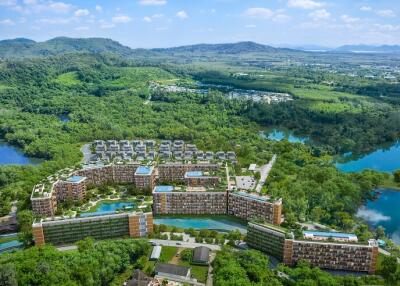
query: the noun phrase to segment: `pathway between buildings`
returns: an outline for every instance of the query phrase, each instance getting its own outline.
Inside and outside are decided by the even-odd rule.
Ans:
[[[91,154],[90,145],[91,147],[90,143],[83,145],[80,150],[81,150],[82,154],[83,154],[83,158],[82,161],[84,164],[88,164],[90,162]]]
[[[204,246],[209,248],[214,251],[218,251],[221,250],[221,246],[219,245],[209,244],[199,243],[187,242],[179,241],[167,240],[153,239],[148,240],[153,243],[155,243],[162,246],[172,246],[184,248],[193,248],[201,246]]]
[[[276,160],[277,156],[275,153],[269,163],[260,167],[260,179],[256,187],[256,192],[260,193],[262,188],[265,183],[268,176]]]

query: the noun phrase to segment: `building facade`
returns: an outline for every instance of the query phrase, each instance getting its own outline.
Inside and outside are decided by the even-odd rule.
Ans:
[[[254,194],[250,194],[243,192],[229,192],[228,197],[227,214],[235,216],[241,218],[248,221],[253,219],[262,220],[274,224],[279,225],[281,224],[282,208],[282,200],[271,201],[268,197],[264,197]]]
[[[144,237],[153,231],[153,218],[152,213],[148,213],[132,212],[89,217],[57,220],[42,220],[32,225],[32,231],[36,245],[42,245],[46,243],[50,243],[56,245],[70,244],[83,239],[87,237],[91,237],[97,240],[124,237]]]
[[[324,269],[363,272],[374,273],[376,269],[378,250],[378,244],[373,240],[367,244],[353,243],[344,243],[328,241],[295,240],[292,235],[277,227],[264,224],[248,223],[247,241],[250,247],[260,250],[279,259],[289,266],[295,265],[298,261],[303,260],[307,261],[313,266]]]
[[[170,214],[191,214],[195,215],[212,214],[217,215],[226,214],[227,194],[226,192],[172,192],[174,191],[166,192],[161,192],[153,191],[153,211],[155,215]]]

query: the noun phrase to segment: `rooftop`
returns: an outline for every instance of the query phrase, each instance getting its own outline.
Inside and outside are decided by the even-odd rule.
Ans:
[[[180,266],[171,264],[163,263],[157,263],[155,267],[155,270],[156,274],[164,273],[167,274],[178,276],[186,277],[189,275],[190,271],[190,267]]]
[[[203,176],[203,172],[201,171],[190,171],[186,172],[185,176],[188,177],[201,177]]]
[[[175,189],[174,188],[173,186],[157,186],[154,188],[154,192],[160,192],[158,193],[165,192],[171,192]]]
[[[333,238],[338,238],[353,239],[357,239],[357,236],[354,234],[346,233],[334,232],[330,232],[312,231],[303,231],[304,235],[310,235],[318,237],[323,237],[328,238],[332,237]]]
[[[251,194],[243,192],[235,192],[232,194],[247,198],[261,202],[268,202],[270,198],[267,196],[260,196],[256,194]]]
[[[150,175],[152,171],[152,167],[150,166],[139,166],[136,171],[135,174],[136,175]]]
[[[74,183],[78,183],[84,180],[85,178],[86,180],[86,177],[78,176],[72,176],[67,179],[65,180],[68,182]]]
[[[202,246],[194,248],[193,256],[192,261],[197,262],[201,262],[208,263],[210,254],[210,249],[206,247]]]

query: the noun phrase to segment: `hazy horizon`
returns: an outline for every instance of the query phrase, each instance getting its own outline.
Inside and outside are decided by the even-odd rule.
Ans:
[[[27,38],[37,41],[44,41],[58,36],[75,37],[97,37],[110,38],[132,48],[158,48],[207,43],[228,43],[244,41],[251,41],[263,44],[280,47],[316,45],[326,47],[336,47],[348,44],[387,45],[400,44],[400,24],[397,16],[400,14],[400,2],[392,0],[373,1],[363,0],[352,1],[338,0],[275,0],[271,1],[259,0],[244,1],[236,0],[206,0],[197,2],[178,0],[142,0],[120,1],[116,4],[106,0],[88,1],[66,0],[61,1],[43,0],[0,0],[0,39]]]

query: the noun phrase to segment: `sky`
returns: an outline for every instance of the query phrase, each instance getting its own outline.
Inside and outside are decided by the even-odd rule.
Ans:
[[[254,41],[259,43],[277,46],[297,46],[314,45],[334,47],[346,44],[400,44],[400,0],[124,0],[120,1],[110,0],[87,0],[83,1],[71,0],[0,0],[0,39],[7,39],[21,37],[32,39],[36,41],[44,41],[58,36],[77,37],[101,37],[110,38],[133,48],[145,48],[168,47],[201,43],[223,43],[245,41]]]

